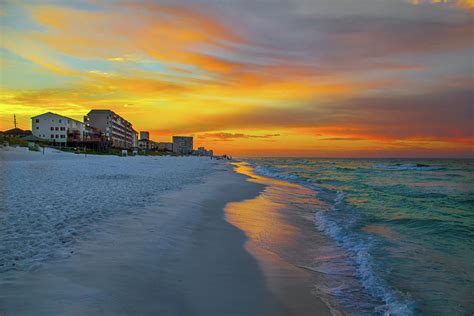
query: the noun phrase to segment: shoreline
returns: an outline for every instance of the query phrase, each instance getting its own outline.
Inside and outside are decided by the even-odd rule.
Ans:
[[[284,264],[273,257],[246,247],[248,239],[244,232],[226,220],[224,209],[229,202],[239,203],[257,198],[264,188],[261,184],[248,182],[246,176],[236,173],[230,165],[217,162],[208,163],[212,169],[199,183],[189,184],[179,190],[168,190],[159,196],[159,203],[108,218],[96,224],[97,230],[81,238],[73,245],[71,256],[42,262],[36,267],[22,271],[14,270],[0,274],[0,314],[5,315],[51,315],[112,314],[117,315],[158,313],[163,314],[185,314],[204,315],[215,314],[274,315],[291,313],[308,314],[312,313],[329,314],[327,308],[312,295],[304,273]],[[34,164],[36,160],[24,160],[29,164]],[[107,158],[94,159],[95,164]],[[140,158],[148,164],[150,158]],[[124,160],[113,158],[117,164]]]
[[[244,161],[232,163],[236,172],[246,177],[246,181],[264,186],[264,190],[256,198],[238,202],[231,202],[226,205],[226,220],[246,233],[248,238],[245,247],[259,262],[266,277],[267,284],[271,292],[286,305],[288,313],[293,315],[340,315],[342,307],[321,292],[325,285],[325,280],[321,277],[320,272],[312,267],[314,258],[321,254],[314,249],[327,247],[330,242],[315,230],[313,217],[308,215],[307,211],[297,212],[293,209],[284,206],[287,202],[287,192],[303,192],[313,197],[314,192],[296,184],[259,175]]]

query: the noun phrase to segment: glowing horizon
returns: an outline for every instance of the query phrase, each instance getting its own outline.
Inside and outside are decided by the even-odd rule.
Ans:
[[[417,1],[409,0],[313,1],[243,2],[239,3],[211,0],[119,2],[113,1],[72,1],[67,3],[51,0],[43,3],[6,1],[0,8],[1,29],[0,54],[0,130],[11,129],[14,113],[21,128],[31,129],[30,117],[49,111],[81,120],[90,109],[111,109],[131,122],[137,131],[148,130],[155,141],[169,141],[172,135],[193,135],[196,145],[214,149],[217,153],[258,156],[385,157],[391,156],[474,157],[474,69],[472,64],[474,19],[474,2],[470,0]]]

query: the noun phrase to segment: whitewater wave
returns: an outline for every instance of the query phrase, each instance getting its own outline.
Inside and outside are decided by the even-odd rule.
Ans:
[[[293,183],[301,185],[317,192],[321,192],[323,190],[321,187],[317,186],[318,180],[307,178],[303,178],[293,174],[283,173],[273,169],[264,167],[252,163],[248,163],[253,169],[256,174],[262,176],[279,180],[287,181]]]
[[[338,212],[342,206],[346,197],[346,193],[338,190],[334,199],[334,204],[331,210],[320,210],[315,213],[315,220],[316,228],[336,242],[338,246],[349,252],[351,258],[355,263],[358,276],[364,288],[371,296],[384,302],[384,304],[375,308],[375,312],[387,315],[413,315],[413,302],[404,298],[398,293],[389,287],[387,283],[377,275],[374,260],[370,254],[371,248],[375,246],[372,242],[362,239],[355,231],[350,229],[358,222],[354,218],[348,219],[344,225],[331,217],[331,212]],[[334,295],[343,297],[345,294],[335,290]]]
[[[297,176],[289,174],[282,173],[272,169],[256,166],[251,164],[254,170],[254,172],[262,176],[279,179],[284,180],[297,180],[298,178]]]
[[[341,190],[334,192],[309,184],[307,180],[292,174],[279,172],[270,168],[259,166],[255,164],[251,164],[257,174],[268,177],[287,181],[299,184],[312,189],[322,198],[326,201],[330,196],[333,198],[330,209],[316,211],[314,216],[316,228],[321,232],[336,242],[337,245],[349,253],[351,261],[355,266],[358,278],[362,286],[369,295],[383,304],[376,307],[374,311],[379,314],[394,315],[409,315],[413,314],[413,302],[404,298],[401,294],[390,288],[382,278],[377,275],[374,260],[370,254],[370,249],[375,246],[369,241],[364,239],[353,229],[357,224],[357,219],[354,217],[337,216],[333,217],[331,215],[340,211],[345,205],[345,200],[348,194]],[[332,295],[343,299],[351,289],[345,289],[335,288],[331,290]]]

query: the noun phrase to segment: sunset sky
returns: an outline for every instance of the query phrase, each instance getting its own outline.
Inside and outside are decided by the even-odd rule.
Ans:
[[[220,0],[182,1],[1,1],[0,5],[1,34],[0,49],[0,130],[12,128],[13,114],[17,115],[20,128],[31,129],[30,117],[48,111],[80,119],[91,109],[111,109],[131,122],[136,130],[149,130],[156,141],[169,141],[172,135],[194,135],[196,147],[202,145],[230,155],[277,156],[370,157],[395,156],[474,157],[474,0],[431,1],[393,0],[334,0],[242,1]]]

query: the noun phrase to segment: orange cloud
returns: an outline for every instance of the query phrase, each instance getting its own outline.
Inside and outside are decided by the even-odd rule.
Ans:
[[[267,139],[280,136],[280,134],[273,134],[253,135],[241,133],[239,133],[215,132],[217,133],[208,133],[200,134],[199,133],[198,138],[203,139],[208,139],[220,141],[226,141],[245,138],[244,139],[252,138],[261,139]]]
[[[445,4],[452,5],[456,7],[467,9],[473,9],[474,7],[474,0],[411,0],[412,5],[419,5],[424,3],[437,4]]]
[[[102,11],[85,11],[61,7],[47,6],[32,7],[32,13],[36,20],[49,29],[45,32],[33,32],[32,37],[38,41],[47,45],[56,51],[81,58],[100,58],[109,59],[111,50],[120,55],[125,54],[136,55],[145,53],[154,58],[164,62],[174,62],[198,67],[207,71],[229,71],[236,63],[217,57],[212,57],[202,52],[197,52],[207,46],[226,47],[226,42],[240,43],[244,41],[226,28],[212,19],[187,8],[179,8],[148,3],[148,4],[135,4],[113,5]],[[122,23],[128,20],[130,16],[134,17],[135,23]]]

